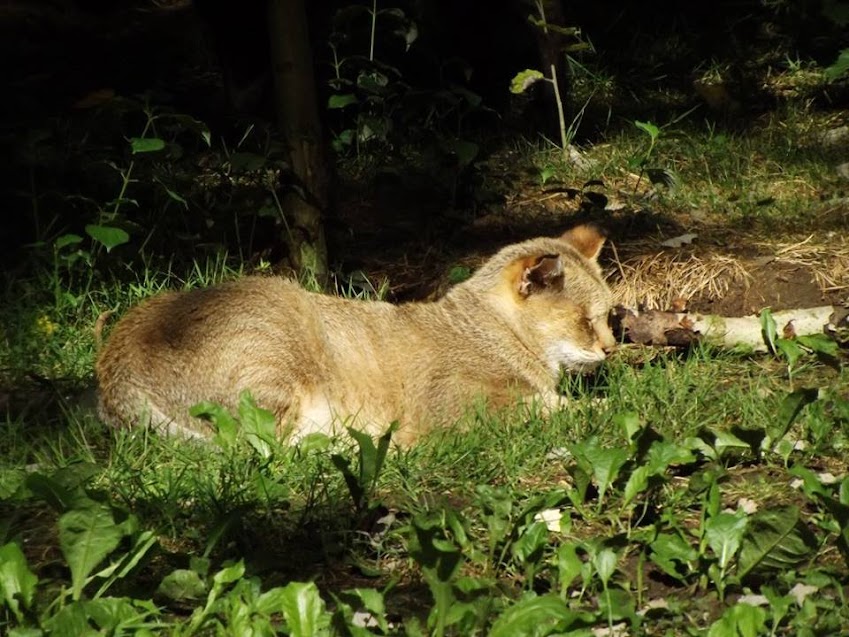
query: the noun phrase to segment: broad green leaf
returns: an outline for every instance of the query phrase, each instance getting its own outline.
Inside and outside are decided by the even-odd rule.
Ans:
[[[789,394],[783,399],[778,411],[776,425],[768,428],[769,435],[774,444],[784,437],[801,412],[804,407],[818,399],[819,390],[815,388],[804,388],[795,391]]]
[[[356,442],[358,449],[358,453],[360,484],[364,489],[370,485],[374,478],[374,472],[377,465],[378,456],[376,447],[372,438],[366,433],[349,427],[347,429],[349,434]]]
[[[389,626],[386,617],[386,612],[384,596],[380,591],[373,589],[363,588],[347,589],[338,595],[339,599],[353,608],[357,610],[366,610],[372,619],[376,622],[384,634],[389,632]]]
[[[165,141],[159,138],[139,138],[135,137],[130,139],[131,148],[133,154],[153,152],[159,151],[165,148]]]
[[[825,355],[831,357],[837,357],[840,350],[837,342],[825,334],[815,334],[813,335],[801,335],[797,337],[798,343],[816,353]]]
[[[762,608],[743,603],[739,603],[727,609],[719,620],[715,621],[711,626],[708,632],[708,637],[758,637],[765,634],[767,613]]]
[[[600,614],[605,617],[609,617],[615,621],[626,619],[634,623],[637,621],[635,605],[635,600],[629,591],[617,587],[605,590],[598,598],[599,608]]]
[[[631,503],[634,498],[641,493],[646,490],[651,472],[648,466],[644,465],[638,467],[631,473],[625,486],[623,494],[623,504],[626,506]]]
[[[539,170],[539,175],[540,181],[543,186],[545,186],[548,180],[552,177],[556,175],[556,171],[555,167],[548,165]]]
[[[332,146],[338,153],[352,144],[355,138],[356,131],[353,129],[345,129],[332,139]],[[277,213],[275,209],[275,216]]]
[[[747,442],[741,439],[729,431],[721,430],[712,431],[715,437],[713,445],[720,455],[727,449],[731,448],[742,449],[751,449],[751,445]]]
[[[85,603],[81,601],[73,601],[62,608],[55,614],[51,616],[43,622],[42,626],[47,630],[50,637],[77,637],[91,635],[94,633],[90,624],[88,614],[85,609]]]
[[[108,253],[114,248],[129,241],[129,234],[121,228],[90,224],[85,226],[85,230],[88,235],[96,241],[102,244],[106,249]]]
[[[825,69],[825,75],[828,81],[832,82],[849,74],[849,48],[841,50],[835,62]],[[833,2],[826,5],[836,6],[840,6],[841,3]]]
[[[206,584],[195,571],[184,569],[176,569],[164,577],[158,588],[159,593],[173,600],[195,600],[200,599],[206,594],[207,590]]]
[[[331,461],[334,465],[342,474],[349,492],[356,508],[359,509],[365,504],[365,491],[358,478],[351,469],[351,461],[347,458],[339,454],[332,454]]]
[[[18,545],[13,542],[0,547],[0,593],[6,605],[14,614],[20,622],[23,617],[23,610],[31,607],[36,586],[38,582],[38,578],[29,568],[26,558]]]
[[[243,391],[240,396],[239,411],[239,417],[246,439],[262,458],[266,459],[271,456],[273,447],[276,442],[276,419],[273,413],[256,405],[249,391]]]
[[[548,530],[547,525],[543,522],[535,522],[528,527],[511,546],[511,552],[518,563],[523,565],[527,563],[537,563],[542,559],[544,550],[548,542]]]
[[[809,499],[815,499],[817,495],[825,500],[832,496],[830,490],[825,487],[814,472],[807,468],[800,465],[795,465],[788,470],[790,474],[801,479],[804,493]]]
[[[785,595],[780,593],[770,586],[762,585],[759,592],[767,599],[773,614],[772,622],[774,626],[778,626],[783,618],[787,615],[794,601],[790,595]]]
[[[647,133],[650,137],[652,141],[656,140],[659,135],[660,130],[657,126],[650,122],[634,121],[635,126],[639,129]]]
[[[604,587],[606,588],[609,581],[616,569],[618,557],[615,551],[608,547],[604,547],[594,554],[592,560],[596,572]]]
[[[514,94],[519,94],[523,93],[532,85],[541,80],[545,80],[545,76],[540,71],[532,69],[527,69],[518,73],[511,81],[510,88],[510,92]]]
[[[663,440],[657,440],[652,443],[647,455],[646,465],[650,470],[652,475],[660,475],[664,473],[670,465],[686,465],[694,463],[696,460],[690,449],[672,442]]]
[[[44,637],[45,633],[41,629],[29,627],[23,627],[19,626],[17,627],[11,628],[7,634],[7,637]]]
[[[376,94],[381,94],[390,81],[386,75],[375,70],[370,71],[362,71],[358,74],[356,82],[359,87],[366,91]]]
[[[766,345],[771,352],[775,352],[776,348],[775,344],[777,337],[777,326],[771,312],[768,308],[764,308],[759,315],[761,327],[761,333]]]
[[[478,156],[480,148],[476,143],[470,141],[459,139],[453,139],[450,144],[451,150],[456,156],[460,168],[469,166],[475,159]]]
[[[720,567],[725,569],[739,550],[747,524],[747,519],[744,515],[721,512],[707,520],[705,524],[705,536],[711,548],[718,558]]]
[[[237,420],[230,414],[228,410],[217,404],[208,401],[204,401],[193,406],[189,410],[189,414],[194,417],[198,417],[203,418],[211,422],[216,431],[213,441],[223,449],[231,448],[236,442],[239,429]]]
[[[564,601],[554,595],[543,596],[526,598],[510,607],[495,621],[489,633],[489,637],[534,637],[540,635],[548,635],[555,630],[564,631],[581,616],[577,613],[570,610]]]
[[[102,634],[123,634],[123,630],[129,627],[128,625],[137,624],[147,613],[141,612],[134,601],[124,598],[114,598],[110,597],[84,602],[84,608],[86,613],[102,632]]]
[[[838,500],[841,505],[845,506],[849,506],[849,476],[846,476],[841,482],[839,489]]]
[[[589,470],[599,491],[598,500],[602,502],[606,491],[617,477],[620,470],[629,457],[626,449],[613,447],[608,449],[600,446],[596,437],[592,437],[585,441],[571,446],[571,450],[576,459],[583,465],[584,470]]]
[[[330,615],[326,612],[324,602],[320,596],[318,589],[314,583],[291,582],[283,590],[280,600],[284,617],[291,637],[316,637],[326,633],[330,623]]]
[[[796,340],[780,338],[775,340],[774,345],[777,351],[783,355],[789,368],[794,368],[804,352]]]
[[[300,454],[305,455],[314,452],[324,452],[331,446],[332,442],[331,438],[327,434],[316,432],[307,435],[300,439],[297,444],[297,448]]]
[[[167,117],[170,120],[179,124],[186,129],[190,130],[199,135],[208,148],[211,146],[211,134],[207,125],[203,122],[185,114],[168,114]]]
[[[772,570],[783,572],[793,569],[809,558],[816,547],[816,541],[806,526],[801,522],[798,508],[794,506],[785,506],[761,511],[750,517],[740,551],[737,574],[741,578],[752,571]]]
[[[60,513],[75,508],[83,508],[93,502],[83,488],[83,484],[87,481],[87,477],[78,474],[74,470],[78,465],[72,465],[54,472],[50,477],[36,472],[25,479],[25,486],[38,498],[44,501]]]
[[[337,94],[331,95],[328,101],[328,109],[342,109],[349,105],[358,103],[359,101],[355,94],[349,94]]]
[[[115,523],[112,512],[108,506],[98,504],[87,508],[71,510],[60,517],[58,522],[60,546],[71,571],[73,600],[79,599],[88,576],[100,562],[116,549],[124,533],[120,525]]]
[[[672,577],[681,580],[690,572],[691,566],[699,557],[698,551],[677,533],[661,533],[650,545],[651,552],[648,558],[666,573]],[[686,570],[682,573],[676,564],[680,564]]]
[[[451,267],[448,273],[448,280],[451,285],[454,285],[463,282],[471,277],[472,273],[471,269],[465,266],[456,265]]]
[[[77,245],[83,241],[83,237],[76,234],[66,234],[57,238],[54,245],[57,250],[60,250],[65,247],[71,245]]]
[[[169,187],[161,180],[157,178],[156,180],[162,187],[165,191],[169,198],[176,202],[180,204],[186,209],[188,209],[188,204],[185,198],[180,195],[174,191]]]
[[[377,480],[381,471],[391,443],[392,435],[396,432],[400,425],[399,421],[393,421],[379,439],[376,451],[375,460],[372,472],[370,488],[374,489]]]
[[[125,578],[139,563],[147,553],[158,541],[155,533],[149,530],[138,534],[131,549],[126,554],[122,555],[106,568],[95,574],[96,576],[107,580],[98,591],[95,597],[101,596],[116,580]],[[130,520],[137,522],[136,517],[132,515],[123,523],[123,534],[133,536],[136,531],[126,529]]]
[[[243,577],[245,572],[244,562],[241,560],[218,571],[213,577],[214,584],[219,587],[223,587],[236,581]]]
[[[639,415],[635,412],[625,412],[617,414],[613,417],[613,422],[622,429],[629,441],[633,440],[637,433],[641,431],[643,427]]]
[[[434,599],[434,606],[428,618],[428,623],[434,623],[438,617],[448,613],[456,598],[451,584],[457,576],[463,561],[463,552],[447,539],[448,534],[445,529],[444,517],[449,514],[458,517],[458,513],[432,511],[416,515],[412,522],[412,532],[409,538],[409,554],[422,568],[422,574]]]
[[[561,594],[564,594],[578,576],[581,575],[584,563],[578,555],[576,550],[577,545],[573,543],[564,543],[557,549],[557,557],[558,577]]]

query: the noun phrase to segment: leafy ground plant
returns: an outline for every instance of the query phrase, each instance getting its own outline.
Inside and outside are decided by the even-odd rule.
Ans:
[[[109,267],[121,246],[108,253],[82,225],[76,241],[55,243],[57,260],[9,283],[1,309],[0,372],[7,381],[0,395],[0,631],[12,635],[154,634],[361,635],[839,635],[849,632],[846,591],[849,580],[849,388],[844,347],[829,339],[799,339],[762,315],[768,355],[694,347],[688,351],[622,347],[596,376],[563,383],[569,401],[560,412],[544,415],[525,405],[499,412],[476,409],[457,426],[434,432],[413,448],[398,449],[390,433],[375,440],[352,429],[339,439],[319,435],[292,442],[277,439],[270,415],[246,393],[233,414],[207,403],[194,411],[210,420],[211,441],[200,444],[140,430],[112,431],[99,424],[88,401],[71,390],[89,383],[95,350],[93,326],[104,309],[121,310],[163,288],[209,284],[259,267],[222,258],[183,263],[148,258],[143,271],[114,274]],[[783,178],[827,184],[828,156],[798,133],[780,136],[770,127],[748,136],[687,121],[637,130],[629,122],[623,134],[586,151],[590,167],[567,166],[549,153],[539,162],[578,184],[601,178],[629,196],[637,189],[622,177],[634,156],[673,168],[681,178],[677,187],[638,192],[641,204],[661,210],[707,208],[733,232],[762,223],[800,227],[815,211],[795,186],[780,191],[771,207],[758,206],[756,193],[768,192],[776,174],[757,158],[776,162],[798,146],[797,162],[785,164]],[[446,257],[456,271],[438,266],[454,281],[466,277],[475,264]],[[629,210],[620,214],[628,225],[649,214],[652,233],[667,217]]]

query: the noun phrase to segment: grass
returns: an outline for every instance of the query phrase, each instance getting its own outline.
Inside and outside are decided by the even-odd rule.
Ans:
[[[691,213],[700,220],[744,231],[769,228],[771,232],[799,232],[815,224],[820,227],[827,225],[819,217],[844,190],[834,167],[844,161],[840,147],[823,141],[826,132],[844,123],[840,118],[794,102],[785,104],[781,110],[766,113],[743,128],[716,126],[701,108],[684,112],[669,121],[654,121],[661,130],[650,156],[644,157],[650,141],[625,123],[604,142],[584,148],[585,163],[579,166],[562,166],[555,174],[572,185],[600,179],[604,185],[602,192],[637,198],[649,194],[651,207]],[[640,161],[646,167],[669,171],[673,176],[672,187],[656,186],[640,169]],[[558,149],[536,153],[535,162],[539,171],[558,165]]]
[[[241,563],[266,593],[293,581],[314,581],[331,608],[316,615],[345,613],[344,591],[369,589],[383,601],[389,634],[414,634],[416,624],[437,632],[442,611],[447,634],[483,633],[504,623],[517,633],[532,634],[513,609],[557,599],[561,607],[538,607],[553,625],[579,627],[624,622],[635,635],[708,629],[713,623],[755,621],[781,633],[828,619],[829,626],[849,627],[849,616],[838,606],[847,575],[845,556],[839,555],[841,500],[837,485],[815,480],[807,486],[793,487],[794,471],[847,474],[843,449],[849,439],[849,403],[831,392],[803,409],[786,438],[808,446],[785,457],[754,441],[772,431],[789,391],[780,367],[728,353],[696,350],[688,355],[663,354],[636,366],[626,354],[614,359],[600,376],[572,387],[573,404],[567,411],[543,419],[527,409],[497,415],[479,412],[456,428],[436,432],[411,450],[391,450],[365,510],[354,510],[343,478],[330,459],[336,453],[355,460],[357,448],[349,441],[314,440],[299,447],[274,446],[270,454],[261,457],[249,444],[231,446],[192,444],[135,431],[109,431],[86,408],[70,408],[64,420],[45,427],[28,427],[22,419],[4,424],[2,477],[4,539],[24,547],[24,555],[39,579],[39,592],[22,622],[49,625],[52,617],[78,603],[62,596],[72,558],[62,560],[55,525],[78,506],[87,511],[91,502],[107,505],[117,518],[132,515],[141,528],[155,532],[157,547],[109,591],[115,599],[156,600],[148,613],[158,630],[194,633],[190,627],[219,569]],[[802,604],[791,603],[783,620],[768,605],[749,606],[753,617],[736,618],[735,601],[741,594],[762,595],[768,585],[781,600],[798,584],[818,587]],[[721,574],[716,549],[724,540],[704,540],[708,521],[740,516],[752,534],[739,539]],[[676,459],[634,496],[626,495],[639,466],[648,466],[643,446],[662,438]],[[762,564],[767,576],[737,578],[746,542],[767,532],[781,549]],[[250,601],[229,584],[196,629],[202,633],[233,625],[235,608]],[[436,574],[426,579],[434,595],[441,584],[450,603],[438,612],[422,598],[410,607],[404,596],[432,566]],[[777,522],[758,518],[770,511],[804,511],[804,531],[775,540]],[[691,546],[692,555],[668,558],[655,546],[658,537],[678,537]],[[290,634],[300,634],[284,603],[268,611],[269,620]],[[201,593],[161,585],[187,570]],[[562,515],[559,530],[548,530],[535,517],[549,510]],[[85,506],[53,501],[53,492],[79,492]],[[456,553],[456,571],[430,563]],[[849,386],[846,371],[834,373],[831,386]],[[434,543],[415,552],[413,538],[423,534]],[[568,555],[576,550],[574,582],[568,583]],[[738,432],[739,437],[718,441],[717,432]],[[742,503],[749,500],[758,512],[743,513]],[[605,602],[605,588],[615,599],[615,610]],[[126,540],[113,550],[119,556],[128,550]]]
[[[0,425],[0,631],[11,635],[110,633],[116,634],[563,635],[831,635],[849,632],[846,592],[849,581],[849,511],[849,373],[835,360],[807,354],[789,372],[786,359],[696,347],[686,352],[623,347],[594,378],[564,378],[563,391],[572,398],[569,408],[545,418],[527,405],[495,414],[476,408],[457,426],[434,432],[413,448],[385,450],[379,442],[311,436],[296,446],[245,434],[203,444],[105,428],[96,418],[89,392],[95,351],[94,323],[104,310],[122,310],[159,290],[212,284],[250,269],[221,257],[178,267],[163,259],[131,271],[95,247],[33,254],[34,272],[6,281],[0,368],[5,416]],[[815,215],[807,185],[829,192],[836,156],[814,142],[827,121],[807,124],[808,112],[784,113],[785,135],[774,122],[755,132],[724,133],[689,123],[662,128],[649,163],[676,172],[676,188],[657,187],[654,202],[662,209],[709,209],[712,222],[734,227],[780,224],[799,230]],[[608,188],[646,195],[646,179],[637,188],[627,161],[645,155],[647,140],[634,129],[586,151],[591,164],[569,181],[602,177]],[[541,165],[552,160],[542,152],[533,158]]]

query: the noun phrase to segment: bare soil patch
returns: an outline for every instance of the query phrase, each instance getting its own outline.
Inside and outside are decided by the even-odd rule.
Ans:
[[[382,280],[390,282],[390,299],[398,301],[433,298],[450,286],[452,268],[476,268],[486,257],[504,245],[535,236],[558,233],[577,223],[590,220],[605,228],[611,240],[601,258],[619,303],[663,310],[684,303],[689,310],[731,316],[753,315],[766,307],[778,310],[849,303],[849,240],[845,232],[835,232],[832,217],[820,228],[810,228],[805,235],[771,236],[762,229],[739,230],[715,221],[705,223],[688,214],[672,215],[615,203],[614,210],[599,208],[566,189],[547,194],[535,186],[530,195],[516,196],[473,212],[456,213],[435,194],[419,191],[416,197],[379,197],[372,202],[348,192],[331,238],[340,254],[346,255],[342,271],[361,270],[375,286]],[[686,234],[696,235],[692,240],[673,247],[662,245],[667,241]],[[606,198],[598,203],[610,206],[612,201]]]

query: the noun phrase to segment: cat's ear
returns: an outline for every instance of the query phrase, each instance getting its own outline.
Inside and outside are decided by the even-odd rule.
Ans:
[[[520,275],[516,286],[519,296],[525,298],[535,292],[550,288],[563,286],[564,268],[562,258],[559,254],[530,257],[521,260]]]
[[[578,251],[582,256],[591,261],[597,260],[599,254],[605,242],[606,238],[597,226],[590,224],[583,224],[575,227],[567,231],[561,236],[561,240],[565,241]]]

